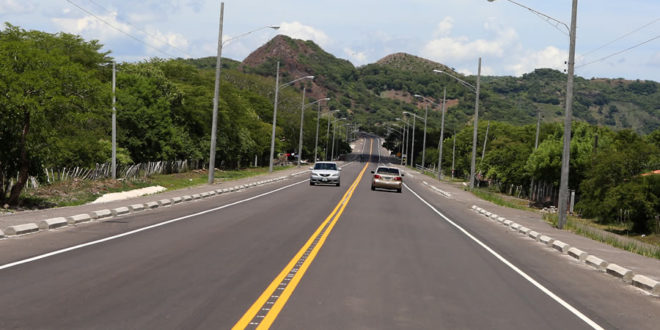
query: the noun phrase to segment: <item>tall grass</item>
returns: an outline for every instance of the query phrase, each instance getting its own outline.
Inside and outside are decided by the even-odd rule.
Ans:
[[[660,259],[660,246],[646,243],[633,238],[623,236],[615,234],[599,228],[593,227],[588,220],[580,219],[568,216],[565,227],[566,229],[577,234],[624,250],[644,256]],[[557,227],[558,217],[556,214],[545,214],[543,217],[545,221]]]

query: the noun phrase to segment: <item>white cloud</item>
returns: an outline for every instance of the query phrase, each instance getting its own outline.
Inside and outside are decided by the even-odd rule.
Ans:
[[[511,28],[504,28],[491,22],[484,23],[484,28],[487,32],[491,32],[494,36],[491,40],[483,39],[470,40],[470,37],[462,36],[453,37],[449,35],[453,26],[453,21],[450,17],[446,17],[438,26],[435,32],[436,35],[441,35],[440,37],[430,41],[425,44],[421,50],[422,55],[430,59],[444,63],[463,60],[466,58],[471,58],[480,56],[497,57],[503,57],[506,49],[516,42],[518,38],[517,33]]]
[[[5,0],[4,0],[0,0],[0,13],[7,14],[12,14],[25,13],[33,11],[35,7],[30,1]]]
[[[314,28],[310,26],[304,25],[298,22],[282,22],[280,26],[279,32],[290,37],[298,39],[309,40],[313,41],[322,47],[327,47],[330,42],[330,38],[322,31]]]
[[[131,28],[130,26],[117,21],[117,11],[104,15],[98,15],[99,19],[92,16],[87,16],[80,18],[53,18],[52,21],[61,29],[66,32],[74,34],[83,35],[87,38],[101,39],[112,38],[122,34],[117,29],[127,33],[131,33]],[[103,22],[104,21],[115,27],[114,28]]]
[[[443,18],[443,20],[439,22],[436,29],[434,33],[434,36],[438,37],[442,36],[446,36],[450,35],[451,32],[454,24],[454,20],[452,17],[446,16],[448,17]]]
[[[178,48],[183,48],[187,47],[189,43],[187,39],[182,35],[178,33],[164,33],[154,28],[150,28],[146,30],[148,31],[146,42],[156,47],[161,48],[167,46]]]
[[[515,75],[521,75],[532,71],[537,68],[550,68],[562,71],[566,68],[565,62],[568,58],[568,52],[559,49],[553,46],[549,46],[539,51],[527,51],[524,55],[519,57],[518,62],[507,66],[507,69],[513,71]]]
[[[344,53],[348,56],[348,60],[354,64],[356,66],[367,64],[368,62],[367,56],[365,52],[357,52],[347,47],[343,49]]]

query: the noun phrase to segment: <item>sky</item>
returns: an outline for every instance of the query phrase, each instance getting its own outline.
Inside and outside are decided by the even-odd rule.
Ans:
[[[373,63],[390,54],[404,52],[442,63],[464,74],[476,74],[478,58],[482,57],[482,75],[519,76],[539,68],[566,69],[569,47],[569,38],[566,26],[570,26],[572,0],[515,0],[521,4],[546,15],[557,21],[548,20],[508,0],[351,0],[316,1],[312,0],[225,0],[222,56],[241,61],[253,51],[278,34],[314,41],[334,56],[349,60],[356,66]],[[37,30],[51,33],[64,32],[80,35],[87,40],[98,39],[116,60],[134,62],[156,57],[164,58],[189,57],[196,58],[216,55],[220,15],[220,0],[0,0],[0,20],[27,30]],[[622,78],[660,81],[660,0],[580,0],[577,9],[576,74],[586,78]],[[279,26],[279,30],[264,28],[272,25]]]

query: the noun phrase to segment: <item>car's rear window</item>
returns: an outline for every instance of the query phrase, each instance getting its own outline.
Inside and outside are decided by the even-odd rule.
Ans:
[[[399,170],[396,168],[378,168],[377,173],[382,174],[388,174],[399,175]]]
[[[321,170],[335,170],[337,169],[336,164],[332,163],[317,163],[316,165],[315,163],[314,169]]]

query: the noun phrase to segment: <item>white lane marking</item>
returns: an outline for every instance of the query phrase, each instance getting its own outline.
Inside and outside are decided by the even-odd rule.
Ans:
[[[144,231],[152,229],[198,216],[250,201],[285,189],[310,181],[307,179],[286,186],[241,200],[218,207],[199,212],[152,225],[124,233],[112,236],[98,240],[54,251],[44,254],[10,263],[0,266],[0,270],[6,269],[31,262],[50,257],[68,252],[90,246],[135,234]]]
[[[466,230],[448,218],[420,196],[408,186],[404,184],[405,187],[432,210],[446,221],[482,247],[487,251],[498,259],[507,266],[513,270],[544,293],[557,302],[594,329],[603,329],[603,328],[581,312],[545,287],[492,249],[471,234]]]

